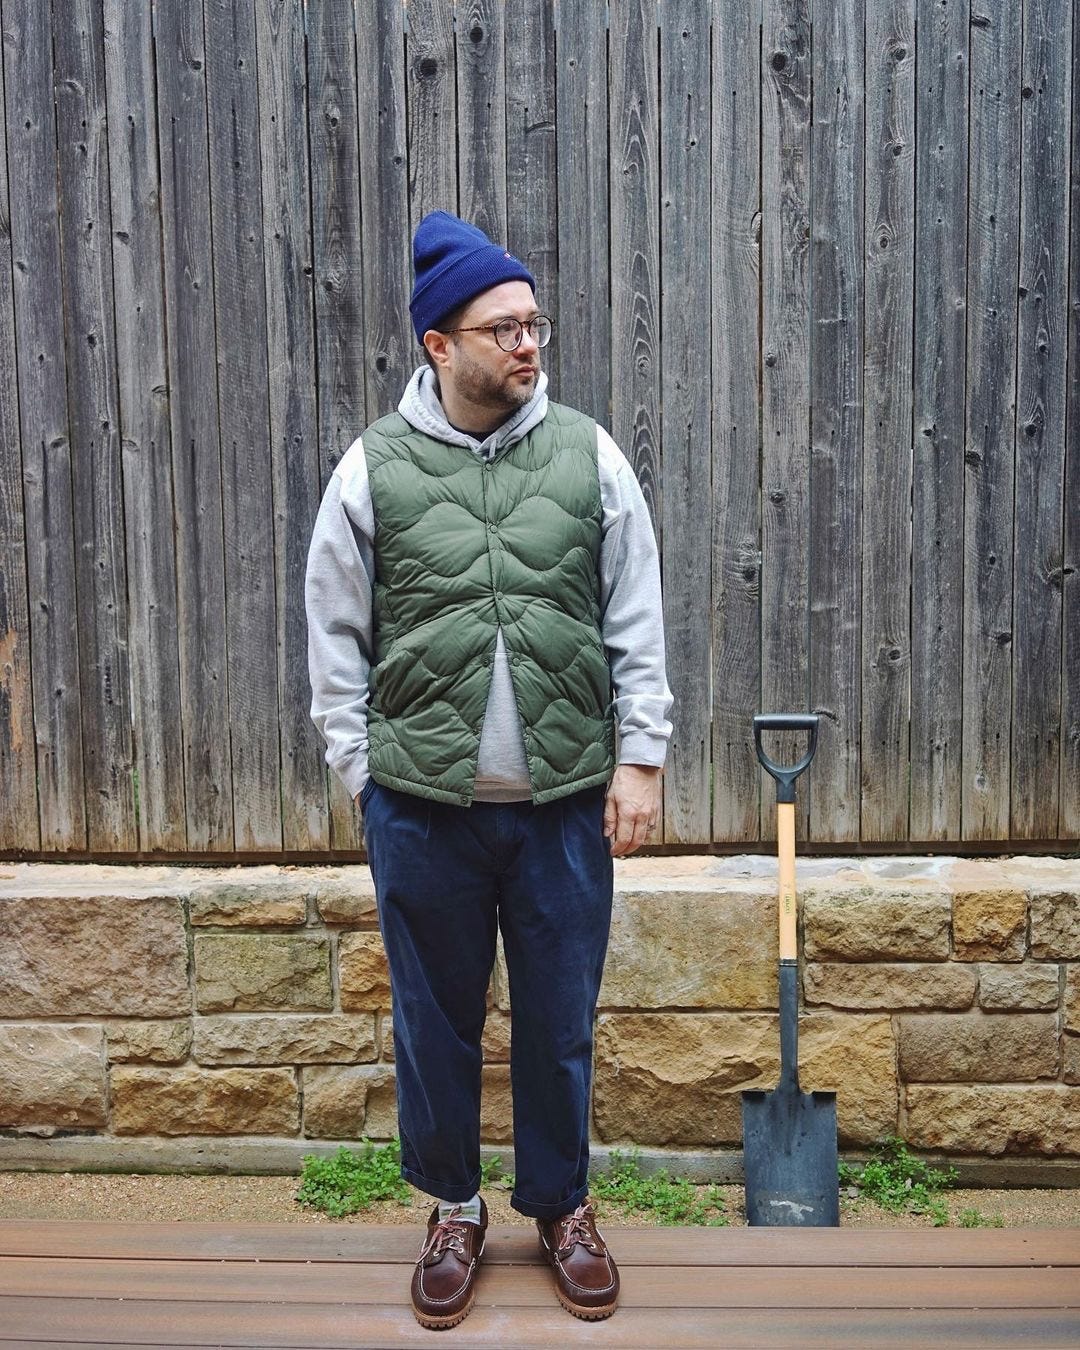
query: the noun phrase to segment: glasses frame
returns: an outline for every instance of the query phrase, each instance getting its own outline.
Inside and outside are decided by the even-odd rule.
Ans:
[[[554,326],[549,316],[538,314],[529,320],[524,322],[512,316],[505,316],[491,324],[479,326],[457,328],[448,330],[440,330],[447,334],[466,332],[491,331],[499,349],[505,352],[515,352],[521,344],[522,338],[526,330],[539,349],[543,349],[550,341]],[[495,330],[509,321],[518,324],[520,330],[517,340],[512,347],[504,347],[495,334]],[[532,325],[542,320],[548,324],[548,340],[541,344],[532,330]]]

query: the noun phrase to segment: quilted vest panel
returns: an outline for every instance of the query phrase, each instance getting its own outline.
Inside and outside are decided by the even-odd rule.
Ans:
[[[610,674],[600,632],[598,566],[601,536],[601,507],[594,422],[569,408],[549,403],[545,418],[521,440],[486,463],[465,447],[451,446],[419,432],[396,413],[376,421],[363,435],[376,524],[374,605],[375,659],[370,678],[368,767],[377,782],[436,800],[468,805],[472,801],[481,731],[488,698],[498,629],[502,628],[524,738],[534,803],[541,803],[607,780],[615,763]]]

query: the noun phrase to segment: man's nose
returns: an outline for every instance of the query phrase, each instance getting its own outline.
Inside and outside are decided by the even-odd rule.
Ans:
[[[539,350],[539,346],[533,337],[528,327],[523,325],[520,341],[516,350],[517,354],[523,354],[530,355]]]

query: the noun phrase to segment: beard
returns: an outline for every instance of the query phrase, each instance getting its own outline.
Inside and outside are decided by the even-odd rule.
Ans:
[[[539,374],[539,366],[535,368],[532,377],[528,379],[515,375],[497,373],[473,358],[462,345],[458,345],[454,374],[454,388],[457,396],[479,407],[488,408],[510,414],[525,406],[532,398],[535,392]]]

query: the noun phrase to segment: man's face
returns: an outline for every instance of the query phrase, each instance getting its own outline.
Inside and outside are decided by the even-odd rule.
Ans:
[[[522,330],[521,342],[513,352],[500,349],[492,330],[486,327],[509,317],[517,319],[524,325],[539,313],[531,287],[525,281],[508,281],[488,290],[471,301],[455,326],[469,329],[484,327],[485,331],[455,332],[446,346],[446,361],[439,368],[440,382],[449,382],[457,397],[478,406],[510,414],[524,406],[534,394],[540,369],[540,350],[526,329]]]

